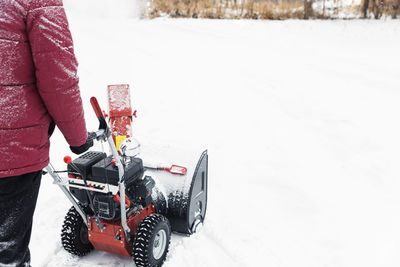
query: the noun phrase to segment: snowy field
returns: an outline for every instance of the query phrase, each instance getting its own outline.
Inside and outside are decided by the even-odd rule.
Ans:
[[[127,11],[120,19],[114,16],[118,10],[90,14],[90,9],[79,9],[70,1],[65,1],[80,65],[81,90],[89,130],[95,130],[98,125],[88,99],[95,94],[106,108],[106,84],[129,83],[132,88],[132,100],[139,117],[134,122],[134,133],[143,144],[154,143],[209,149],[209,198],[206,222],[202,232],[189,238],[174,235],[165,267],[251,267],[255,266],[308,267],[400,266],[400,21],[243,21],[199,20],[137,20]],[[60,233],[63,219],[70,204],[49,176],[44,176],[35,217],[31,248],[33,267],[135,266],[131,259],[97,251],[81,259],[69,255],[61,248]],[[58,130],[52,138],[51,158],[57,168],[66,168],[61,159],[71,151]]]

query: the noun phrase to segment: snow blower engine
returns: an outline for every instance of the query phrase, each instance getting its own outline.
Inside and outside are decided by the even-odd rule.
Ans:
[[[98,131],[89,133],[89,138],[109,145],[111,154],[101,151],[89,151],[73,160],[68,155],[63,159],[67,165],[67,171],[55,171],[51,164],[45,168],[73,205],[66,215],[62,229],[61,241],[65,251],[78,256],[84,256],[94,249],[132,257],[137,267],[161,266],[165,260],[169,247],[171,232],[189,235],[197,231],[205,219],[207,201],[208,159],[207,151],[200,153],[200,159],[182,155],[179,161],[188,165],[183,166],[167,164],[152,164],[143,162],[153,157],[159,160],[162,155],[169,157],[168,149],[159,148],[152,150],[150,149],[139,158],[140,145],[132,136],[131,127],[132,117],[137,115],[131,110],[129,85],[113,85],[108,87],[109,115],[101,110],[96,98],[91,97],[91,103],[100,124]],[[67,173],[68,177],[61,177],[59,173]],[[110,128],[105,118],[109,116]]]

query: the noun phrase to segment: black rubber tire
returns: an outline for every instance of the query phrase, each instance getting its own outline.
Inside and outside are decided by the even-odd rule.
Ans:
[[[188,228],[187,224],[188,202],[189,199],[187,194],[182,191],[176,190],[168,195],[168,207],[167,216],[170,221],[173,232],[184,234],[191,234],[187,229]]]
[[[93,250],[93,246],[90,242],[88,238],[88,231],[87,227],[84,223],[83,219],[75,208],[76,207],[71,207],[66,216],[62,228],[61,239],[62,245],[66,251],[74,255],[79,256],[83,256],[87,254]]]
[[[165,216],[158,214],[152,214],[143,219],[139,225],[138,230],[134,237],[132,257],[137,267],[161,267],[165,260],[168,252],[171,236],[171,228],[168,220]],[[153,245],[156,234],[161,230],[164,230],[166,233],[166,246],[162,255],[159,259],[155,259],[153,253]]]
[[[152,191],[152,197],[153,203],[155,207],[156,211],[157,214],[161,214],[165,216],[167,215],[167,202],[165,197],[163,193],[156,187],[154,187]]]

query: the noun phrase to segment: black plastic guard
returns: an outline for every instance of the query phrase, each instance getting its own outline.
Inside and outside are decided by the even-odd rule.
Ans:
[[[190,184],[189,192],[185,192],[182,190],[178,190],[172,193],[168,197],[168,207],[167,216],[171,225],[172,231],[189,235],[194,233],[198,223],[203,223],[205,218],[207,205],[208,174],[208,155],[207,151],[204,151],[201,156],[198,162]]]

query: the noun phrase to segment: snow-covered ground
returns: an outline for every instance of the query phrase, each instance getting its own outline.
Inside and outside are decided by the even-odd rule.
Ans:
[[[89,98],[95,94],[106,108],[106,84],[129,83],[132,87],[132,100],[139,117],[134,123],[134,133],[143,144],[156,143],[209,149],[209,199],[206,223],[202,232],[191,237],[174,236],[165,267],[273,266],[290,267],[400,266],[400,21],[235,21],[213,20],[135,20],[128,13],[122,18],[92,14],[90,8],[81,13],[70,0],[65,1],[80,65],[81,90],[89,129],[96,129],[97,121],[89,104]],[[132,259],[97,251],[81,259],[69,255],[61,248],[60,230],[64,216],[70,204],[49,176],[44,176],[35,217],[31,248],[34,267],[45,266],[134,266]],[[63,169],[62,157],[71,152],[58,130],[52,139],[51,157],[54,165]]]

